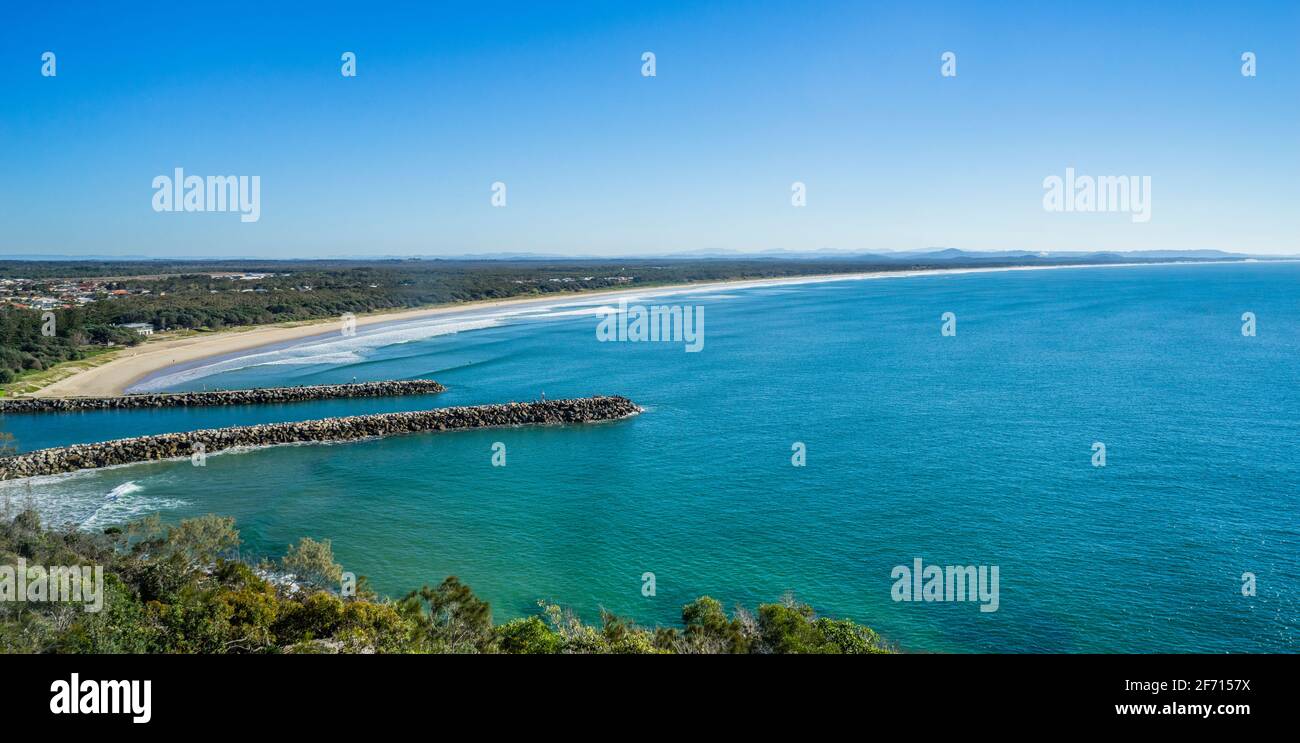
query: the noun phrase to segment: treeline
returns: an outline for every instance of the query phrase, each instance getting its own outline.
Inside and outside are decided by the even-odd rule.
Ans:
[[[237,558],[240,541],[233,519],[205,516],[164,528],[156,517],[99,533],[44,528],[34,510],[25,510],[0,518],[0,565],[15,565],[21,556],[29,566],[102,565],[105,571],[102,610],[90,613],[75,603],[0,601],[0,653],[507,653],[516,654],[603,653],[659,654],[680,653],[881,653],[890,651],[872,630],[849,621],[817,617],[811,608],[790,599],[760,606],[754,614],[739,608],[729,616],[718,601],[705,596],[683,607],[681,627],[645,628],[606,612],[598,625],[587,624],[558,606],[542,604],[537,615],[494,624],[489,605],[453,576],[395,600],[380,600],[360,577],[351,596],[339,595],[343,569],[335,563],[328,541],[301,540],[277,563],[248,564]]]

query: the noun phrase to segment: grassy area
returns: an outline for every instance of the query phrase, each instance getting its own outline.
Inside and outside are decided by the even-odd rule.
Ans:
[[[41,370],[24,372],[13,381],[7,384],[0,384],[0,396],[19,396],[32,394],[43,388],[87,370],[109,363],[131,348],[147,348],[150,344],[216,332],[208,330],[179,330],[170,332],[155,334],[136,347],[116,346],[86,346],[83,351],[85,357],[78,360],[62,362]]]
[[[110,347],[91,347],[84,350],[86,357],[75,361],[62,362],[44,370],[25,372],[9,384],[0,384],[0,396],[19,396],[33,393],[49,385],[72,376],[86,370],[100,366],[114,359],[124,348],[119,346]]]

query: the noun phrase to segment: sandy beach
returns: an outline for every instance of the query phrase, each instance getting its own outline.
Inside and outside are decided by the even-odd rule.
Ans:
[[[121,351],[110,361],[57,381],[27,396],[39,397],[105,396],[119,395],[144,378],[173,366],[196,362],[215,357],[233,355],[271,345],[288,343],[341,332],[341,319],[331,318],[314,322],[264,326],[250,329],[215,332],[181,338],[152,341]],[[548,296],[461,303],[408,310],[360,315],[356,317],[356,328],[426,318],[445,314],[492,310],[508,307],[599,299],[614,299],[663,294],[837,281],[1028,270],[1048,270],[1066,268],[1109,268],[1145,265],[1187,265],[1183,262],[1082,265],[1036,266],[910,270],[814,275],[771,279],[722,281],[571,293]]]

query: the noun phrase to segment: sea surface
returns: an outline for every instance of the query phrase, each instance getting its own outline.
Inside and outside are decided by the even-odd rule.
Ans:
[[[535,613],[538,600],[559,602],[594,620],[603,608],[648,624],[677,624],[681,606],[701,594],[751,607],[792,593],[824,614],[866,622],[903,650],[974,652],[1295,652],[1300,622],[1300,264],[1252,263],[1014,271],[648,293],[636,302],[704,307],[704,348],[688,354],[682,343],[598,342],[597,297],[388,325],[182,369],[144,381],[140,389],[205,389],[434,377],[450,389],[435,397],[317,402],[269,407],[145,410],[6,417],[2,423],[24,450],[167,431],[467,404],[600,394],[625,394],[647,409],[638,418],[596,425],[427,434],[352,443],[268,448],[210,455],[204,468],[185,461],[143,464],[0,485],[0,500],[34,504],[49,521],[97,529],[157,511],[168,521],[210,512],[237,517],[246,555],[278,556],[301,536],[331,539],[338,561],[393,597],[455,574],[491,602],[496,620]],[[894,601],[894,568],[925,564],[999,567],[998,610],[982,613],[977,602]],[[506,467],[492,467],[493,443],[506,444]],[[1241,333],[1245,312],[1256,314],[1256,336]],[[956,316],[956,336],[940,334],[946,312]],[[796,441],[806,448],[806,466],[791,464]],[[1106,466],[1094,466],[1094,442],[1105,444]],[[655,596],[643,596],[643,574],[654,573]],[[1254,574],[1255,596],[1242,595],[1246,573]]]

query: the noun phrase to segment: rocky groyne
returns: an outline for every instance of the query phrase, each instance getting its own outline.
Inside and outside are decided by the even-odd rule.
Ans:
[[[339,398],[383,397],[442,393],[446,388],[434,380],[410,380],[406,381],[384,381],[344,384],[193,392],[133,394],[105,397],[24,398],[0,399],[0,414],[10,413],[70,412],[94,410],[245,405],[252,404],[275,404]]]
[[[638,414],[642,409],[627,398],[614,395],[560,400],[459,407],[214,429],[139,437],[40,450],[0,459],[0,480],[6,480],[133,463],[209,454],[237,447],[255,447],[300,443],[345,441],[423,432],[524,425],[585,423],[619,419]]]

